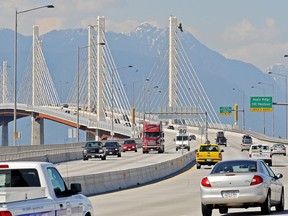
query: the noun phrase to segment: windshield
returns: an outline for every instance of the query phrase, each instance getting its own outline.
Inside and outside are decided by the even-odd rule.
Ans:
[[[178,141],[187,141],[188,140],[188,136],[177,136],[176,139]]]
[[[88,142],[90,143],[86,143],[86,147],[94,147],[95,148],[103,146],[102,145],[102,143],[100,142]]]
[[[158,132],[145,132],[145,137],[154,137],[155,138],[160,137],[160,133]]]
[[[117,142],[107,142],[106,144],[105,142],[105,147],[117,147]]]

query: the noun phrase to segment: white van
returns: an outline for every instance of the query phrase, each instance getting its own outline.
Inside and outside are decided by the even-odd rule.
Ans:
[[[184,133],[177,133],[176,138],[174,138],[174,140],[176,143],[176,151],[178,151],[178,149],[188,149],[186,150],[190,151],[190,143],[191,139],[189,135],[190,134]]]
[[[272,166],[272,152],[270,146],[266,144],[253,144],[250,146],[249,153],[249,158],[252,159],[260,159],[267,163],[270,166]]]

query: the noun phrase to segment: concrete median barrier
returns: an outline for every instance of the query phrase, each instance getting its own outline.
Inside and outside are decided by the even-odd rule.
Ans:
[[[151,165],[132,169],[122,170],[111,172],[99,173],[91,175],[79,176],[68,177],[64,178],[68,186],[72,183],[81,183],[82,187],[82,194],[89,196],[103,193],[116,191],[133,187],[146,184],[150,182],[164,178],[181,170],[191,163],[195,160],[195,151],[191,151],[175,159],[170,160],[156,164]]]

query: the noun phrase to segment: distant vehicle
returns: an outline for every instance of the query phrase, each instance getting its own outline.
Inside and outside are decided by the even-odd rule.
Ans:
[[[120,144],[118,142],[114,141],[109,141],[105,143],[104,146],[106,150],[106,156],[113,155],[118,155],[116,156],[121,157],[122,148]]]
[[[249,158],[252,159],[260,159],[267,163],[268,163],[269,166],[272,166],[272,152],[268,144],[252,144],[249,150]]]
[[[241,151],[248,150],[249,152],[250,147],[253,143],[252,138],[250,135],[243,135],[242,140],[241,147]]]
[[[128,151],[133,151],[137,152],[137,145],[135,140],[125,140],[122,146],[122,148],[123,152]]]
[[[189,135],[191,140],[196,140],[196,135],[195,134],[191,134]]]
[[[232,160],[222,161],[216,164],[208,175],[201,180],[200,187],[200,191],[202,214],[204,216],[212,216],[212,209],[219,209],[219,214],[227,214],[229,208],[239,208],[260,207],[262,215],[266,215],[270,214],[272,206],[275,206],[277,212],[283,211],[285,202],[284,197],[284,187],[280,180],[284,176],[281,174],[276,174],[261,160],[253,160],[246,159],[242,160]]]
[[[176,151],[178,151],[180,149],[188,149],[186,150],[190,151],[190,143],[191,139],[187,133],[178,133],[176,134],[176,138],[174,138],[174,140],[176,144]]]
[[[278,144],[275,144],[271,147],[272,155],[277,154],[284,154],[282,155],[286,156],[286,147],[285,145],[281,143],[276,143]]]
[[[196,151],[196,157],[197,169],[201,169],[201,165],[208,165],[210,166],[216,164],[217,162],[222,161],[222,152],[224,152],[223,148],[222,151],[220,147],[218,144],[200,144],[197,150]]]
[[[225,145],[223,146],[227,147],[227,139],[224,135],[224,132],[222,131],[218,131],[216,135],[216,139],[215,139],[217,144],[221,145]]]
[[[103,143],[100,141],[89,141],[91,142],[87,142],[83,148],[83,160],[88,160],[90,158],[101,158],[101,160],[106,160],[106,149],[104,147]]]
[[[142,147],[143,154],[148,153],[151,151],[158,151],[158,153],[164,153],[164,133],[162,127],[162,122],[160,121],[154,121],[156,122],[149,121],[145,121],[143,127],[143,131],[142,135],[143,140]]]
[[[174,130],[174,126],[172,125],[170,125],[166,128],[169,129]]]

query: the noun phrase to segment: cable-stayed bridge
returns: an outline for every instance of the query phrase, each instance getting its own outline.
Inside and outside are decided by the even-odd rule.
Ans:
[[[177,18],[170,16],[169,21],[169,31],[167,35],[167,39],[159,58],[145,81],[142,92],[134,103],[130,104],[118,72],[123,69],[127,70],[132,66],[116,67],[105,34],[105,17],[97,17],[97,26],[88,26],[88,45],[83,47],[78,47],[77,73],[67,99],[65,103],[61,102],[48,68],[42,49],[38,26],[33,26],[33,42],[30,57],[25,70],[25,75],[19,86],[17,94],[17,118],[31,116],[32,121],[31,144],[44,144],[44,134],[43,130],[44,124],[43,119],[48,119],[77,128],[87,132],[87,140],[104,138],[109,136],[116,137],[122,137],[139,136],[139,126],[144,117],[144,113],[148,114],[145,118],[156,120],[160,119],[167,122],[174,123],[184,122],[189,125],[200,127],[222,127],[221,123],[185,51],[177,34],[181,33],[178,29]],[[2,145],[8,145],[8,123],[13,121],[14,98],[11,93],[12,88],[7,77],[7,63],[3,63],[2,75],[3,81],[0,87],[1,93],[1,102],[0,106],[2,131]],[[203,115],[198,113],[207,113],[207,118]],[[154,115],[155,111],[163,115]],[[185,113],[196,113],[189,116]]]

